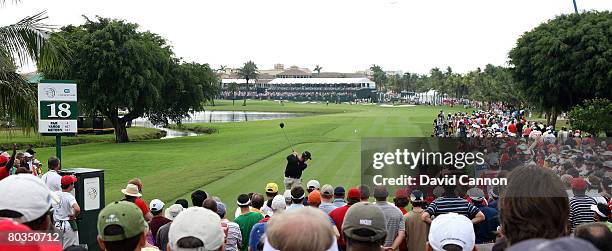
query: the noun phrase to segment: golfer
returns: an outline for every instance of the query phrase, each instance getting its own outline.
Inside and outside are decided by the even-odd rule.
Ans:
[[[295,151],[287,157],[287,163],[285,171],[284,185],[286,190],[291,190],[292,187],[299,186],[301,185],[301,179],[302,173],[307,167],[306,161],[311,159],[311,155],[308,151],[304,151],[301,156]]]

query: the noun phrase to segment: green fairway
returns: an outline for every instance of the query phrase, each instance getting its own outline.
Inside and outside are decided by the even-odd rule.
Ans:
[[[215,196],[219,196],[228,206],[228,212],[233,212],[237,195],[241,193],[254,192],[263,193],[265,184],[269,182],[277,182],[281,188],[286,158],[291,151],[278,125],[278,120],[199,125],[215,127],[219,132],[214,134],[163,140],[153,140],[134,142],[128,144],[94,143],[63,147],[63,168],[82,167],[105,169],[106,203],[123,198],[120,190],[130,178],[139,177],[144,181],[143,198],[148,201],[154,198],[159,198],[166,202],[171,202],[180,197],[189,199],[189,194],[196,189],[201,189]],[[360,184],[360,137],[423,136],[429,136],[432,122],[440,108],[425,106],[387,108],[374,105],[322,104],[299,104],[293,103],[281,105],[271,101],[249,101],[246,107],[231,105],[231,101],[217,101],[216,106],[205,109],[300,112],[317,113],[309,116],[284,120],[286,133],[297,151],[309,150],[312,154],[312,159],[302,178],[304,183],[313,178],[318,179],[322,184],[329,183],[333,185],[354,186]],[[39,159],[45,159],[54,152],[54,148],[40,148]],[[445,111],[457,111],[463,108],[444,107]]]

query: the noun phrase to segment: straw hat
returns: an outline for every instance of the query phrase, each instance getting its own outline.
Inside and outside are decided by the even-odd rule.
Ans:
[[[135,197],[141,197],[142,195],[143,194],[139,193],[138,186],[133,184],[127,184],[126,188],[122,189],[121,191],[123,194]]]

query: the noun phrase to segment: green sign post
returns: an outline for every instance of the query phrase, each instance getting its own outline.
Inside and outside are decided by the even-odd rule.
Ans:
[[[39,133],[46,136],[56,135],[56,156],[61,159],[61,135],[75,135],[77,132],[78,107],[77,102],[77,87],[75,82],[70,80],[42,80],[38,85],[38,106],[39,128]]]

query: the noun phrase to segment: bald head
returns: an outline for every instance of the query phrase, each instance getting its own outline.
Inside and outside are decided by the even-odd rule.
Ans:
[[[575,237],[583,239],[588,241],[601,250],[612,250],[612,233],[609,228],[605,224],[598,222],[594,223],[582,224],[576,228]]]
[[[329,249],[334,242],[334,232],[327,216],[321,210],[307,207],[292,212],[276,215],[269,221],[266,232],[269,243],[276,249],[281,250],[304,251],[323,251]],[[303,229],[309,229],[309,231],[303,231]],[[300,226],[298,229],[294,226]]]

